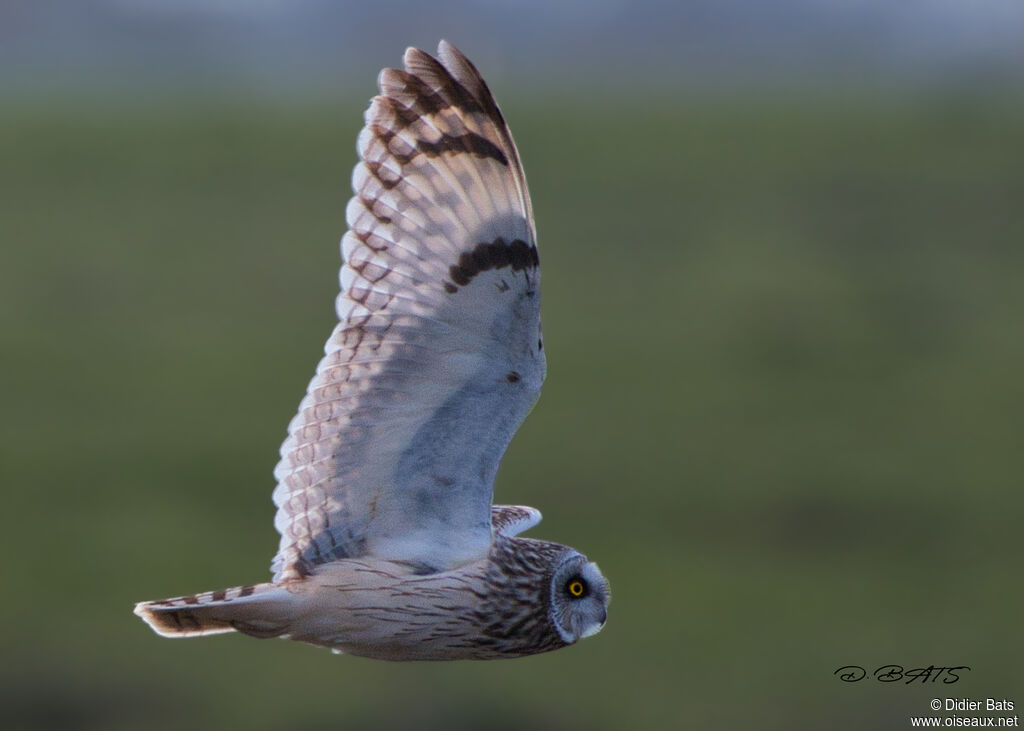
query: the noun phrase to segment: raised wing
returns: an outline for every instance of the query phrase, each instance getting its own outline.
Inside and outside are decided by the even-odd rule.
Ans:
[[[511,537],[523,532],[539,524],[542,518],[540,511],[534,508],[526,506],[516,506],[494,505],[491,509],[493,531]]]
[[[275,581],[305,575],[317,565],[341,558],[368,555],[408,562],[421,571],[445,570],[486,555],[491,541],[491,502],[495,472],[512,436],[538,396],[545,371],[539,320],[539,271],[532,212],[525,179],[511,135],[485,83],[469,60],[442,40],[438,60],[415,48],[405,51],[405,70],[385,69],[378,78],[381,95],[372,99],[357,145],[361,160],[353,172],[354,196],[348,205],[337,308],[339,319],[281,450],[274,500],[278,508],[274,524],[283,537],[273,564]]]

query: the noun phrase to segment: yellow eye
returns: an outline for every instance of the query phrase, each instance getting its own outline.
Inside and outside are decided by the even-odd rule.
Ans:
[[[571,596],[578,598],[583,596],[586,588],[584,583],[580,579],[575,579],[568,582],[567,589]]]

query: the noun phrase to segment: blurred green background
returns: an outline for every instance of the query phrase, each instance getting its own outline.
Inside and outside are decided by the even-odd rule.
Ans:
[[[1007,698],[1024,705],[1024,598],[1020,582],[1024,409],[1024,107],[1019,98],[970,89],[714,94],[693,89],[613,103],[610,95],[497,93],[516,136],[529,177],[540,236],[549,376],[542,399],[513,443],[499,476],[497,500],[538,506],[546,519],[530,534],[574,545],[599,562],[614,590],[608,625],[600,635],[557,653],[501,663],[391,664],[341,656],[308,646],[231,636],[176,642],[159,639],[130,613],[135,601],[264,580],[276,543],[270,494],[277,449],[332,324],[340,236],[366,87],[360,94],[285,103],[179,95],[134,102],[37,99],[8,106],[0,119],[3,263],[0,267],[0,361],[3,369],[0,471],[5,487],[5,599],[0,606],[0,721],[5,729],[276,728],[564,729],[907,728],[933,697]],[[958,683],[843,683],[832,672],[847,665],[971,666]]]

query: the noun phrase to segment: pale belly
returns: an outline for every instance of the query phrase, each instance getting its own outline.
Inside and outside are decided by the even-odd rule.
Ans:
[[[508,655],[494,647],[494,640],[485,634],[487,587],[484,578],[488,564],[486,560],[465,565],[457,570],[421,576],[410,573],[408,567],[387,561],[342,560],[325,566],[316,574],[305,579],[296,596],[298,607],[287,634],[291,639],[326,647],[348,654],[390,660],[481,659]]]

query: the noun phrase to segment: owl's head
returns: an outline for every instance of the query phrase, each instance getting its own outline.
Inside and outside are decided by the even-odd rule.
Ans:
[[[610,596],[608,583],[595,563],[589,562],[584,555],[572,552],[563,559],[554,573],[551,583],[551,619],[563,641],[570,644],[599,632],[605,623]]]

